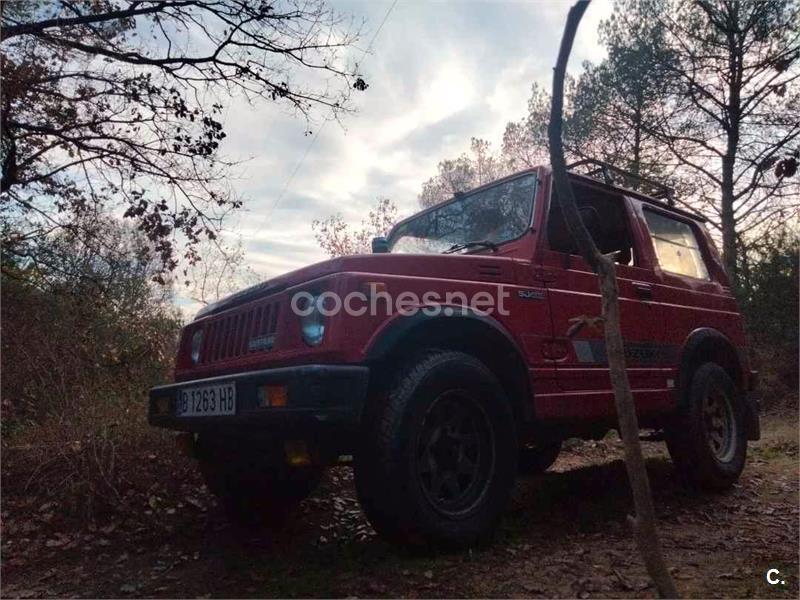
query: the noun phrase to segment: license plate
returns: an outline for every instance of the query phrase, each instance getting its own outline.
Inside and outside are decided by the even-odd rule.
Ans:
[[[230,382],[222,384],[199,386],[181,389],[177,403],[176,416],[184,417],[231,415],[235,414],[236,408],[236,390],[235,383]]]

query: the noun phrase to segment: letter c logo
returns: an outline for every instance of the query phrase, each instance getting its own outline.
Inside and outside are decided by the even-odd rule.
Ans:
[[[776,585],[784,582],[777,578],[779,574],[779,570],[773,568],[766,571],[766,579],[767,583],[771,585]],[[774,573],[775,577],[772,577]]]

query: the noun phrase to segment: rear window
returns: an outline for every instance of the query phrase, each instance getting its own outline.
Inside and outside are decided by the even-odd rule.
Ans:
[[[695,233],[690,225],[682,221],[650,211],[645,210],[644,212],[659,262],[664,271],[695,278],[708,280],[709,276]]]

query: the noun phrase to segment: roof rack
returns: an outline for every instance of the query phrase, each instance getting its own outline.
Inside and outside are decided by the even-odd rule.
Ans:
[[[586,158],[567,165],[567,170],[574,171],[582,167],[589,167],[586,171],[580,174],[597,179],[599,175],[605,184],[626,187],[648,195],[656,199],[664,199],[671,208],[675,203],[673,190],[667,186],[651,179],[638,175],[597,159]]]

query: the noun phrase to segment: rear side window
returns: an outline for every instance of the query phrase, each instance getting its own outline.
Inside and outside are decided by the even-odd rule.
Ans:
[[[578,185],[573,185],[575,197],[581,218],[602,254],[611,255],[617,264],[631,266],[637,265],[633,242],[629,229],[629,221],[623,197],[618,194],[609,193],[595,188]],[[547,236],[551,250],[574,255],[579,254],[567,227],[557,198],[554,192],[550,205],[547,230]]]
[[[673,273],[700,279],[709,279],[709,275],[693,229],[689,224],[645,209],[644,214],[648,225],[659,263],[664,270]]]

